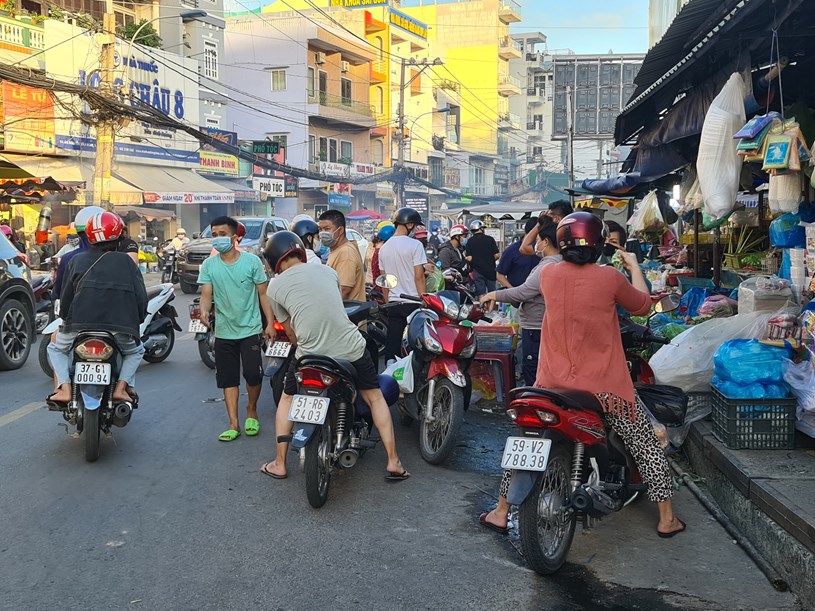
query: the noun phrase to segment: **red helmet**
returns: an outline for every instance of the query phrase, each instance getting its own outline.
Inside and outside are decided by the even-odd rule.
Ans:
[[[452,227],[449,232],[449,237],[452,238],[464,235],[468,233],[469,231],[467,227],[461,224],[457,224]]]
[[[116,214],[112,212],[105,211],[96,214],[89,219],[85,227],[85,232],[89,243],[93,245],[118,240],[121,236],[124,229],[124,224],[121,218]]]
[[[246,229],[245,225],[241,222],[238,222],[237,237],[239,242],[245,237],[246,233]]]
[[[1,232],[8,237],[12,237],[11,236],[13,232],[11,228],[7,225],[0,225],[0,232]]]
[[[608,234],[607,228],[601,219],[588,212],[580,212],[571,213],[561,220],[557,228],[557,239],[560,249],[575,247],[584,247],[597,248],[602,247]]]
[[[428,232],[425,226],[419,224],[415,229],[413,238],[418,239],[428,238]]]

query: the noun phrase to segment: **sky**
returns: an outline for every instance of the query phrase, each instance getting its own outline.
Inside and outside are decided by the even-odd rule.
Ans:
[[[610,49],[617,53],[645,53],[648,48],[648,10],[649,0],[521,0],[523,21],[511,27],[513,32],[542,32],[548,37],[547,45],[550,50],[570,49],[581,54],[607,53]],[[270,0],[224,0],[228,11],[231,4],[233,10],[242,10],[268,4]],[[417,5],[421,3],[430,4],[434,0],[403,0],[403,6]],[[325,6],[323,1],[316,4]]]

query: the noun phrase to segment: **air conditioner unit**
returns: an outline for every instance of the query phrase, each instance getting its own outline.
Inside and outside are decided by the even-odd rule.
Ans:
[[[350,65],[348,61],[341,61],[341,70],[343,73],[347,73],[350,69]]]
[[[318,64],[323,64],[326,62],[326,58],[325,53],[321,52],[317,52],[315,56],[315,62]]]

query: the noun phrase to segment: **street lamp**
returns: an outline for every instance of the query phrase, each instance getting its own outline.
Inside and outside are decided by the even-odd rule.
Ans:
[[[414,118],[411,122],[409,131],[411,142],[413,139],[412,135],[413,133],[413,129],[417,121],[424,116],[432,114],[446,114],[451,112],[452,108],[449,106],[441,109],[434,109],[430,111],[421,114]]]

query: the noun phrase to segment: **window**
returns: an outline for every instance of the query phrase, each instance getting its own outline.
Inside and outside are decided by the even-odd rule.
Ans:
[[[309,135],[308,140],[308,163],[311,164],[315,163],[320,160],[317,156],[317,152],[316,147],[317,147],[316,140],[316,136],[312,135]]]
[[[382,140],[375,140],[372,142],[373,146],[373,159],[375,164],[380,165],[384,164],[384,144]]]
[[[352,161],[353,157],[353,147],[352,142],[348,141],[340,141],[340,157],[345,161]]]
[[[204,48],[204,76],[208,78],[216,80],[219,78],[218,73],[218,47],[217,42],[210,40],[204,40],[203,44]]]
[[[346,106],[351,106],[352,102],[352,82],[350,79],[342,78],[341,81],[341,103]]]
[[[432,157],[428,159],[429,163],[429,179],[433,184],[444,186],[444,176],[443,159]]]
[[[384,114],[384,89],[380,86],[375,87],[376,95],[376,109],[379,114]]]
[[[271,72],[271,91],[286,91],[287,87],[286,78],[286,69],[272,69]]]
[[[328,139],[324,137],[319,137],[319,161],[328,161]]]
[[[205,123],[206,127],[215,128],[217,129],[220,128],[220,117],[213,115],[206,115],[205,118]]]
[[[307,93],[309,98],[315,98],[316,80],[316,75],[314,67],[308,67],[307,72]]]
[[[485,169],[478,167],[470,167],[470,181],[472,187],[480,186],[485,184]]]
[[[338,141],[332,138],[328,138],[328,162],[337,162],[338,158]]]
[[[282,150],[285,150],[287,147],[287,134],[269,134],[269,139],[274,142],[278,142]]]

